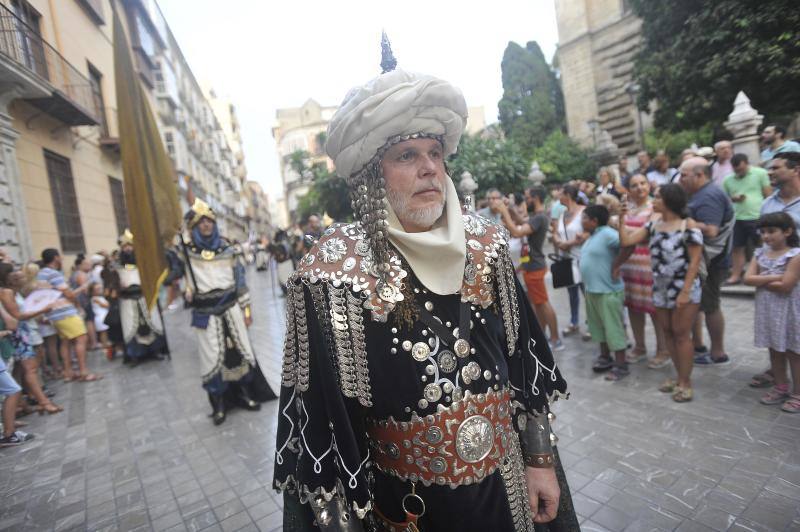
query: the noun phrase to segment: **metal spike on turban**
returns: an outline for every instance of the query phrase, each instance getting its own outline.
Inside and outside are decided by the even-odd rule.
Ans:
[[[392,71],[396,68],[397,62],[395,57],[391,48],[391,44],[385,31],[382,31],[381,46],[381,61],[380,65],[382,69],[382,74]]]

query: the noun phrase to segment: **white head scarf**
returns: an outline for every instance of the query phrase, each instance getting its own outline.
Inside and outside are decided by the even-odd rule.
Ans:
[[[326,146],[327,153],[334,161],[338,175],[346,179],[362,170],[389,141],[398,136],[422,133],[441,136],[445,157],[455,152],[466,123],[467,115],[466,103],[460,91],[449,83],[430,76],[403,71],[398,69],[381,75],[364,85],[351,90],[329,125]],[[390,206],[389,211],[389,240],[403,256],[413,272],[423,285],[433,292],[441,295],[457,293],[461,287],[466,259],[466,245],[463,219],[457,194],[449,175],[446,179],[446,200],[444,213],[429,231],[418,233],[406,233]]]

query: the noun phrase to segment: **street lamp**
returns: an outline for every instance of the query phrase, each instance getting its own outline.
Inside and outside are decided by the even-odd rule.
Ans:
[[[631,99],[631,102],[634,106],[636,108],[638,120],[638,130],[641,149],[645,150],[644,139],[643,123],[641,110],[637,104],[637,97],[641,90],[640,84],[632,81],[625,85],[625,91]]]

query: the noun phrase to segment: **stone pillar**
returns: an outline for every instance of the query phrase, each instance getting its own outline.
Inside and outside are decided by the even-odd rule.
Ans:
[[[734,108],[727,121],[723,125],[735,136],[732,141],[734,153],[742,153],[747,155],[750,164],[757,165],[761,163],[758,129],[762,122],[764,117],[751,107],[749,99],[742,90],[737,94],[734,104]]]
[[[14,87],[1,87],[0,92],[0,245],[16,263],[20,263],[32,259],[32,250],[25,207],[20,180],[20,173],[16,156],[16,142],[20,135],[12,126],[12,119],[8,112],[8,106],[11,101],[19,96],[19,90]]]

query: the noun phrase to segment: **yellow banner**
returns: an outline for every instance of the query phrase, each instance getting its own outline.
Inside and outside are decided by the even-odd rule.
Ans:
[[[171,244],[181,225],[181,214],[173,167],[165,149],[148,101],[142,87],[134,65],[130,47],[117,9],[113,0],[114,24],[113,40],[114,44],[115,79],[118,114],[121,155],[124,178],[124,188],[130,227],[133,234],[137,263],[141,279],[141,287],[149,308],[155,304],[161,283],[166,275],[168,267],[165,254],[165,247]]]

